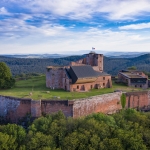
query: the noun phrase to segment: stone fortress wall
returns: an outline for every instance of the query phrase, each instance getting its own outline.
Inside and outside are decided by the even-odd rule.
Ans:
[[[71,117],[75,118],[85,116],[94,113],[101,112],[107,114],[111,114],[117,112],[122,109],[121,104],[120,98],[122,93],[120,92],[116,92],[112,93],[95,96],[92,96],[92,97],[73,100],[40,100],[24,99],[7,96],[0,96],[0,116],[12,121],[12,122],[16,122],[20,119],[24,117],[28,114],[32,114],[30,115],[34,118],[38,118],[43,114],[49,114],[57,112],[60,110],[63,112],[66,117]],[[150,107],[150,91],[143,91],[141,92],[132,92],[126,93],[126,108],[147,109]]]

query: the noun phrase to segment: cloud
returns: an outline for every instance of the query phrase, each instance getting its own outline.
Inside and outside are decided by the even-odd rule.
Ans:
[[[72,31],[67,28],[59,26],[55,26],[51,28],[48,26],[41,26],[40,28],[36,28],[36,27],[32,28],[33,32],[36,32],[31,34],[30,33],[27,28],[27,35],[24,35],[20,38],[17,37],[17,40],[10,38],[5,39],[1,39],[1,47],[0,49],[4,48],[3,47],[8,50],[11,44],[9,43],[13,43],[12,47],[12,51],[14,48],[14,52],[18,52],[18,49],[23,50],[27,50],[23,52],[29,53],[33,52],[32,53],[36,51],[38,53],[42,51],[44,53],[54,53],[55,48],[55,52],[59,52],[73,50],[77,51],[78,50],[86,50],[91,49],[92,46],[96,47],[97,50],[130,50],[130,47],[134,47],[136,51],[145,43],[146,44],[150,43],[149,42],[150,36],[144,37],[143,35],[135,33],[131,33],[124,31],[119,32],[117,31],[113,31],[106,29],[107,30],[102,30],[98,28],[90,28],[85,31],[80,31],[76,32]],[[147,42],[144,41],[147,40]],[[145,50],[147,50],[146,47]]]
[[[135,30],[142,29],[146,29],[150,28],[150,23],[140,23],[138,24],[132,24],[124,26],[120,26],[119,29],[122,30]]]
[[[150,0],[82,0],[16,0],[2,0],[0,7],[0,43],[1,45],[0,52],[3,48],[8,50],[11,46],[13,51],[20,49],[24,50],[28,49],[29,53],[36,49],[37,52],[43,50],[48,53],[50,49],[58,51],[88,49],[93,46],[98,49],[109,50],[130,50],[130,47],[135,48],[137,50],[144,45],[149,45],[146,49],[150,48],[149,40],[150,40],[149,31],[146,33],[144,33],[139,30],[137,34],[135,30],[131,32],[129,29],[147,29],[150,27],[150,23],[144,23],[134,24],[133,20],[143,19],[150,14]],[[123,22],[130,25],[122,26],[118,27],[118,25],[112,26],[117,22]]]
[[[16,19],[12,20],[17,22],[18,23],[13,26],[10,25],[12,25],[10,20],[6,21],[5,22],[5,26],[1,26],[1,21],[0,24],[0,37],[3,39],[13,38],[17,40],[19,38],[27,38],[31,36],[34,37],[39,36],[37,37],[42,38],[43,36],[47,37],[45,36],[52,37],[56,37],[62,34],[62,30],[63,31],[66,29],[62,26],[58,25],[45,24],[39,27],[34,26],[30,25],[25,25],[27,24],[23,21],[17,20],[19,19]]]
[[[106,17],[111,20],[129,20],[138,19],[139,16],[145,16],[146,13],[150,13],[150,1],[148,0],[109,0],[107,1],[106,2],[102,4],[104,5],[99,9],[100,12],[104,12],[106,13]]]
[[[8,14],[8,13],[5,7],[1,7],[0,10],[0,15],[4,15]]]
[[[9,5],[11,5],[11,3],[16,5],[16,7],[25,8],[29,10],[30,12],[35,13],[49,13],[60,17],[61,16],[66,17],[72,19],[80,20],[85,19],[89,19],[95,17],[95,15],[106,19],[113,20],[125,20],[138,19],[139,16],[144,16],[148,14],[146,13],[150,13],[150,1],[148,0],[97,0],[48,0],[19,0],[21,1],[15,0],[9,0]]]

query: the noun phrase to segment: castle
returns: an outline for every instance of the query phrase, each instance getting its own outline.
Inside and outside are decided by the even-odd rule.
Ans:
[[[112,87],[111,75],[107,74],[108,73],[103,72],[103,55],[101,54],[96,54],[96,53],[92,51],[88,54],[85,55],[87,56],[83,59],[79,60],[75,62],[72,62],[71,61],[70,66],[59,67],[49,66],[47,67],[46,76],[46,87],[53,89],[63,89],[70,92],[75,91],[80,92],[84,91],[88,91],[91,89],[108,88]]]
[[[117,112],[122,109],[121,100],[122,91],[116,92],[84,98],[77,99],[71,100],[55,100],[57,99],[46,100],[38,99],[40,100],[25,99],[7,96],[0,95],[0,117],[7,121],[16,122],[16,123],[20,121],[20,119],[26,118],[28,113],[31,115],[32,119],[40,117],[43,114],[49,114],[57,112],[61,110],[66,117],[71,117],[76,118],[89,115],[90,114],[99,112],[107,114],[112,114]],[[111,80],[111,76],[103,72],[103,55],[94,53],[95,52],[91,52],[85,56],[87,57],[76,62],[71,62],[70,66],[62,67],[53,67],[51,66],[47,67],[46,78],[46,86],[53,89],[64,89],[68,91],[87,91],[93,88],[101,88],[108,87],[108,88],[112,86]],[[132,108],[137,109],[142,111],[146,111],[150,110],[150,91],[140,91],[136,92],[129,92],[125,93],[126,97],[126,104],[125,108]],[[145,76],[144,79],[138,76],[138,80],[131,78],[132,83],[140,85],[145,84]],[[126,77],[125,80],[122,76],[120,76],[122,82],[128,81]],[[122,75],[130,76],[128,72],[123,72]]]

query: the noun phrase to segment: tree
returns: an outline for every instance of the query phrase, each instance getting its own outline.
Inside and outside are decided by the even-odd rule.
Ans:
[[[132,66],[127,68],[129,70],[137,70],[137,67],[136,66]]]
[[[126,102],[126,95],[123,93],[121,96],[121,103],[123,110],[125,108]]]
[[[0,89],[11,88],[13,85],[14,87],[15,81],[12,76],[10,69],[4,62],[0,62]]]

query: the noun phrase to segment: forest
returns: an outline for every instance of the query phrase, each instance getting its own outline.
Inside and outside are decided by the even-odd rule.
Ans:
[[[84,117],[75,119],[70,117],[66,118],[60,110],[57,114],[46,115],[41,117],[31,122],[29,118],[25,121],[27,126],[23,126],[14,124],[9,124],[3,125],[1,121],[0,130],[0,149],[3,150],[150,150],[150,113],[139,112],[133,109],[128,109],[112,115],[105,115],[101,113],[94,114]]]
[[[5,62],[11,69],[12,74],[15,75],[33,73],[42,73],[42,74],[46,72],[46,67],[49,66],[63,66],[70,65],[68,64],[72,61],[76,61],[85,57],[85,55],[81,55],[83,56],[72,56],[61,58],[53,58],[43,59],[31,58],[11,58],[0,56],[0,62]],[[117,75],[118,71],[123,70],[121,69],[126,69],[131,66],[136,66],[138,70],[144,71],[146,72],[150,72],[150,54],[146,54],[141,56],[133,58],[116,58],[104,57],[104,71],[112,75]]]

